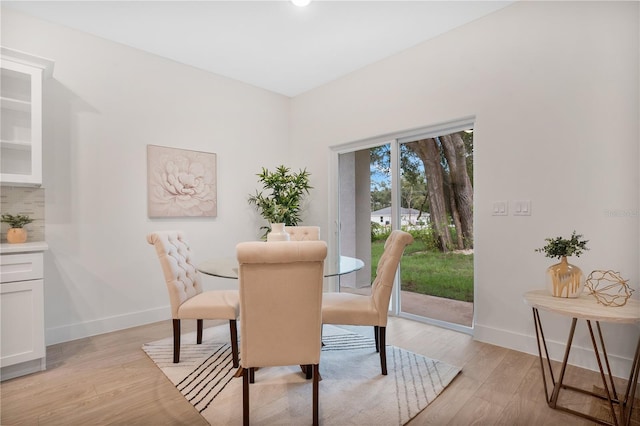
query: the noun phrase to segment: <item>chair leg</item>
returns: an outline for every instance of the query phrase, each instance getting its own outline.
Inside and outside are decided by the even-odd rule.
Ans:
[[[250,372],[254,369],[243,368],[242,377],[243,375],[243,425],[248,426],[249,424],[249,376]]]
[[[243,426],[249,426],[249,415],[250,411],[249,404],[249,385],[254,372],[254,368],[242,368],[243,386]],[[320,377],[319,372],[319,364],[314,364],[310,366],[313,371],[313,382],[312,386],[313,400],[312,404],[313,416],[313,425],[315,426],[319,425],[319,381]]]
[[[315,364],[311,366],[313,371],[313,425],[316,426],[319,424],[319,381],[320,377],[319,370],[319,364]]]
[[[307,380],[313,378],[313,371],[314,371],[311,364],[307,365],[305,365],[303,370],[305,373],[305,377]]]
[[[255,368],[249,368],[249,382],[251,383],[255,383]]]
[[[231,345],[233,361],[233,367],[236,368],[239,366],[238,343],[237,332],[237,327],[236,320],[231,320],[229,321],[231,340]]]
[[[386,327],[379,327],[379,334],[380,356],[382,375],[387,375],[386,351]]]
[[[202,343],[203,329],[203,319],[197,319],[197,344],[201,344]]]
[[[174,340],[173,344],[174,348],[173,357],[173,363],[179,363],[180,349],[180,342],[181,332],[180,319],[173,319],[173,334]]]
[[[375,342],[376,352],[379,352],[379,328],[378,326],[374,326],[374,336]]]

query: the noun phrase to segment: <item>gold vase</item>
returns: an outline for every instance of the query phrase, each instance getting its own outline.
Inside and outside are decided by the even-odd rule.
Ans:
[[[22,243],[26,242],[27,238],[27,233],[26,229],[22,228],[9,228],[7,232],[7,242],[10,243]]]
[[[561,257],[560,263],[555,264],[546,269],[546,280],[547,288],[554,297],[575,298],[579,297],[583,290],[585,282],[583,273],[579,267],[569,264],[566,257]]]

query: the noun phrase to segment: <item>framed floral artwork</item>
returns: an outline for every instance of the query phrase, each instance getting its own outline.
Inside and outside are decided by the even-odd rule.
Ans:
[[[152,145],[147,145],[147,177],[148,217],[153,218],[176,217],[217,217],[217,172],[216,165],[217,157],[215,153],[211,153]]]

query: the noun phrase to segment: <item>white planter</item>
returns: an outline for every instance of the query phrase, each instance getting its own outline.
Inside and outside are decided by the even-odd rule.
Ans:
[[[271,232],[267,236],[267,242],[282,241],[289,241],[291,236],[287,233],[284,228],[284,223],[272,223],[271,226]]]

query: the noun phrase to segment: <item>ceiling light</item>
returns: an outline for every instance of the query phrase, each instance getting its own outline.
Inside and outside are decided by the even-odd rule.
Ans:
[[[291,0],[291,2],[295,5],[299,7],[303,7],[309,5],[311,1],[312,0]]]

